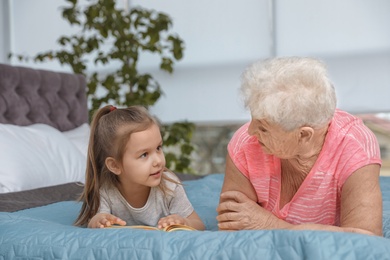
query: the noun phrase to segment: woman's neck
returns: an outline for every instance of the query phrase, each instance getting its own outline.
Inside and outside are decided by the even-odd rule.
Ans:
[[[328,126],[319,129],[315,129],[312,137],[309,142],[303,145],[300,153],[295,157],[288,160],[289,167],[293,167],[296,170],[303,173],[308,174],[314,165],[322,149],[327,134]]]

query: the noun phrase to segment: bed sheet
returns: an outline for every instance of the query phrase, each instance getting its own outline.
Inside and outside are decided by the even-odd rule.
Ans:
[[[331,259],[390,259],[390,177],[381,177],[381,184],[384,204],[384,237],[371,236],[351,233],[315,231],[293,231],[285,230],[257,231],[217,232],[216,209],[223,180],[223,174],[214,174],[201,179],[184,182],[188,196],[208,229],[204,231],[172,232],[119,229],[88,229],[71,226],[80,209],[80,203],[70,201],[57,203],[11,213],[4,212],[0,213],[0,259],[36,259],[177,259]]]

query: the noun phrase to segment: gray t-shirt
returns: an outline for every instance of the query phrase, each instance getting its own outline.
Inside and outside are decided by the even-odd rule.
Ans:
[[[177,214],[185,218],[189,216],[194,210],[192,205],[188,199],[184,189],[182,185],[173,183],[164,179],[161,181],[165,181],[167,188],[171,191],[167,191],[165,196],[159,187],[152,187],[146,204],[141,208],[134,208],[124,198],[116,187],[112,186],[108,188],[100,188],[100,202],[99,213],[109,213],[126,221],[126,225],[141,225],[156,226],[160,218],[173,214]],[[166,171],[167,176],[178,181],[178,177]]]

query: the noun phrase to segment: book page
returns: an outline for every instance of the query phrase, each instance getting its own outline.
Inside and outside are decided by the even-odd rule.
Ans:
[[[123,228],[137,229],[150,230],[157,230],[169,232],[178,231],[196,231],[196,229],[192,227],[184,225],[178,224],[173,224],[161,229],[160,229],[156,227],[143,225],[138,225],[126,226],[114,225],[106,228],[114,228],[118,229]]]
[[[123,228],[138,229],[149,230],[161,230],[156,227],[149,226],[143,225],[138,225],[126,226],[114,225],[110,227],[106,227],[109,228],[114,228],[118,229]]]
[[[196,229],[192,227],[184,225],[178,224],[173,224],[171,225],[170,225],[164,228],[163,230],[167,232],[180,231],[196,231]]]

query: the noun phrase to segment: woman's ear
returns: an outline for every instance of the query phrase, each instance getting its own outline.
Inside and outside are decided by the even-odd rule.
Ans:
[[[106,167],[113,173],[117,175],[120,175],[121,173],[121,168],[119,164],[117,162],[113,157],[107,157],[105,161]]]
[[[300,130],[300,138],[301,142],[307,142],[311,140],[314,134],[314,129],[310,127],[301,127]]]

